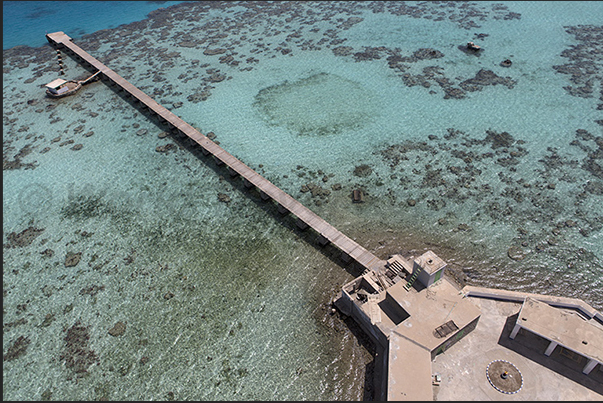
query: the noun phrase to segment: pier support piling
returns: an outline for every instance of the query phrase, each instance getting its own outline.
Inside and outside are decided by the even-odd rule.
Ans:
[[[346,253],[342,251],[341,256],[340,256],[342,261],[346,263],[349,263],[351,261],[351,257]]]
[[[254,186],[252,182],[250,182],[247,178],[243,178],[243,182],[245,187],[248,188],[248,189],[253,187]]]
[[[260,189],[258,187],[259,196],[260,194],[261,199],[265,201],[270,199],[270,196]]]
[[[296,225],[302,230],[306,230],[309,226],[304,221],[299,218],[297,218],[296,221]]]
[[[325,246],[331,242],[325,237],[323,235],[319,235],[317,239],[318,244],[322,246]]]
[[[277,209],[279,213],[283,215],[289,213],[289,210],[284,207],[284,206],[279,203],[277,203]]]
[[[240,174],[231,167],[228,167],[227,169],[231,177],[235,177]],[[204,150],[203,147],[202,150]]]

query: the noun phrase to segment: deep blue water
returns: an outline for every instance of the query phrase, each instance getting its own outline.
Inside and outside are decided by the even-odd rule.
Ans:
[[[47,43],[44,36],[46,33],[59,31],[68,32],[71,37],[76,39],[87,33],[110,28],[144,19],[148,13],[161,7],[168,7],[173,4],[182,3],[182,1],[3,1],[3,50],[19,45],[25,45],[33,47],[41,46]]]

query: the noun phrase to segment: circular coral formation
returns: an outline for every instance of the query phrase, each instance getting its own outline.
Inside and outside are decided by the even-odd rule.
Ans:
[[[266,121],[272,126],[282,126],[299,135],[331,135],[338,134],[346,130],[360,129],[377,115],[377,97],[368,89],[356,82],[333,74],[321,73],[293,82],[288,82],[263,89],[256,95],[254,105]],[[325,97],[326,92],[329,96]]]

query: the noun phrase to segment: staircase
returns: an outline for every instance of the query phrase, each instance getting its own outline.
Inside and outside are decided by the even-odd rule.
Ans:
[[[396,260],[391,260],[393,261],[388,261],[384,275],[384,277],[388,282],[390,286],[396,283],[399,280],[394,280],[397,276],[400,280],[406,276],[402,272],[406,273],[407,269],[403,265],[402,263]]]
[[[394,276],[405,270],[401,263],[396,260],[394,260],[389,263],[388,269],[392,272]]]
[[[404,286],[404,288],[408,291],[416,279],[418,275],[419,271],[415,271],[413,275],[412,275],[408,281]]]

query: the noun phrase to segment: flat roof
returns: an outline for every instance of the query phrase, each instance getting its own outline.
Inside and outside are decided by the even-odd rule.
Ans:
[[[412,288],[408,291],[403,287],[405,282],[401,281],[388,288],[387,292],[394,301],[411,316],[400,323],[394,330],[399,334],[405,336],[431,351],[438,347],[446,338],[437,338],[434,334],[435,329],[452,319],[460,330],[480,316],[481,312],[470,300],[466,298],[448,281],[439,281],[419,292]]]
[[[420,256],[414,259],[417,264],[422,267],[425,272],[432,274],[446,266],[446,263],[432,251],[429,250]]]
[[[448,321],[452,320],[460,330],[482,315],[479,308],[461,294],[452,284],[445,280],[441,280],[428,288],[418,291],[414,289],[406,290],[403,281],[397,283],[387,289],[389,297],[384,300],[391,304],[396,304],[410,315],[397,325],[389,334],[389,348],[387,400],[433,400],[431,352],[451,337],[436,337],[434,331]],[[384,326],[380,326],[384,331],[392,325],[389,321],[383,321]],[[381,314],[384,319],[388,314]]]
[[[58,78],[47,84],[45,86],[49,88],[56,88],[65,83],[66,81],[66,80],[59,78]]]
[[[527,297],[522,306],[517,321],[518,325],[549,340],[557,342],[558,344],[586,357],[594,359],[599,362],[603,362],[603,332],[598,328],[593,325],[576,314],[557,309],[535,299]]]
[[[395,331],[390,334],[389,355],[389,361],[387,391],[387,400],[422,401],[428,400],[429,401],[433,400],[431,354],[429,350],[417,344]]]

